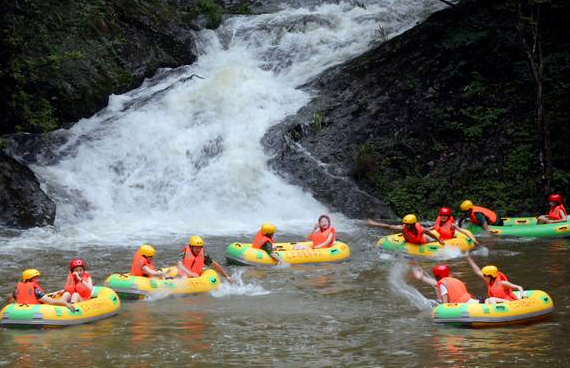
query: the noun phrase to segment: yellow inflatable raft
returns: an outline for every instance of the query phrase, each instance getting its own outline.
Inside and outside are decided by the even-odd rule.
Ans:
[[[491,327],[518,324],[525,324],[549,317],[553,311],[553,302],[549,295],[543,291],[539,290],[526,290],[524,293],[524,298],[503,303],[493,304],[479,304],[451,303],[441,304],[435,307],[432,313],[434,322],[466,327]],[[519,292],[514,293],[519,296]]]
[[[377,242],[376,247],[388,252],[404,253],[406,255],[422,257],[433,257],[444,248],[442,245],[435,241],[424,244],[414,244],[405,241],[403,234],[400,233],[383,237]],[[460,251],[464,252],[475,247],[475,243],[470,238],[459,232],[455,232],[455,237],[444,241],[446,247],[459,249]],[[434,229],[433,233],[439,235]]]
[[[173,278],[177,273],[176,266],[163,269],[168,278],[164,280],[155,278],[132,276],[129,274],[112,274],[105,280],[104,284],[116,291],[121,298],[130,299],[143,299],[148,295],[155,293],[164,293],[170,296],[184,296],[195,293],[206,292],[212,291],[220,286],[220,279],[217,273],[211,269],[206,269],[200,277],[190,278]]]
[[[113,316],[117,314],[121,305],[120,300],[116,293],[110,288],[98,286],[94,286],[91,299],[86,301],[75,303],[76,311],[72,312],[68,307],[43,304],[37,304],[33,305],[12,303],[5,306],[0,312],[1,319],[0,325],[10,327],[59,327],[87,323],[92,322]]]
[[[350,249],[347,244],[337,241],[331,247],[327,248],[312,249],[312,241],[304,242],[274,243],[275,249],[279,256],[286,262],[290,264],[304,264],[342,261],[350,257]],[[229,263],[245,265],[275,265],[276,261],[272,258],[263,250],[251,248],[251,244],[237,243],[232,243],[227,246],[226,253],[226,257]],[[297,249],[305,247],[309,249]]]

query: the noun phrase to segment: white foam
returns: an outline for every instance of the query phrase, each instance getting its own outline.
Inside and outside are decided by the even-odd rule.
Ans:
[[[422,311],[430,310],[437,305],[437,301],[425,297],[425,296],[412,286],[406,283],[406,274],[409,273],[409,268],[406,264],[399,262],[394,262],[391,268],[388,279],[390,288],[393,292],[403,297],[409,301],[411,305]]]
[[[248,296],[253,296],[266,295],[271,293],[270,291],[265,289],[260,285],[254,282],[247,283],[243,281],[242,277],[245,271],[244,269],[239,269],[231,275],[230,275],[234,281],[233,285],[225,280],[224,280],[219,288],[211,292],[212,296],[219,298],[235,295]]]

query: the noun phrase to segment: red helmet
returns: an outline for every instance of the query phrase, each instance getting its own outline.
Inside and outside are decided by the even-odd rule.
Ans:
[[[550,194],[548,197],[548,201],[550,202],[554,202],[560,204],[562,203],[562,195],[558,194]]]
[[[86,262],[82,259],[78,259],[72,259],[69,264],[69,270],[72,271],[77,267],[84,267],[82,268],[86,269]]]
[[[437,278],[441,278],[448,277],[450,273],[450,270],[448,266],[444,264],[442,265],[437,265],[437,266],[433,268],[433,275]]]
[[[452,214],[452,212],[450,208],[446,207],[441,207],[439,211],[439,215],[442,216],[451,216]]]

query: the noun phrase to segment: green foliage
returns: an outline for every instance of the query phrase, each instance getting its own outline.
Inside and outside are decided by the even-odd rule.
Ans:
[[[322,111],[318,111],[313,114],[313,116],[311,125],[311,129],[313,132],[317,132],[322,129],[322,125],[324,118],[324,114]]]
[[[198,8],[201,14],[205,16],[207,20],[207,24],[206,27],[212,29],[218,28],[222,21],[222,7],[212,0],[201,0],[198,4]]]

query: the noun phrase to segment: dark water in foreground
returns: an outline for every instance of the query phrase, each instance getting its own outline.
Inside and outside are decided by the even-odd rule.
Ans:
[[[125,301],[119,316],[88,325],[48,330],[0,330],[0,366],[35,367],[154,367],[185,366],[208,367],[232,366],[378,367],[491,367],[511,365],[542,367],[570,365],[570,292],[569,255],[570,239],[530,240],[523,241],[486,239],[482,241],[489,250],[475,257],[479,264],[494,263],[506,273],[512,281],[528,289],[536,288],[546,290],[554,300],[556,313],[552,319],[534,325],[480,330],[462,329],[436,325],[431,322],[429,302],[400,280],[408,261],[381,254],[369,248],[375,241],[365,230],[358,234],[341,234],[352,247],[353,257],[343,264],[266,269],[229,267],[230,271],[245,284],[224,287],[215,293],[185,298],[135,302]],[[0,244],[0,294],[5,295],[13,289],[22,268],[37,267],[44,273],[42,285],[49,290],[59,288],[64,282],[66,261],[79,254],[56,249],[30,250],[3,250]],[[83,248],[81,253],[90,262],[92,275],[98,284],[111,272],[127,270],[134,246],[127,248],[123,246]],[[475,294],[484,295],[484,285],[476,279],[464,260],[447,261]],[[176,259],[180,245],[171,244],[158,246],[157,264],[166,265]],[[224,246],[230,238],[207,238],[209,253],[224,264]],[[434,297],[432,290],[405,277],[406,282],[430,298]],[[433,262],[424,262],[425,267],[432,267]]]

